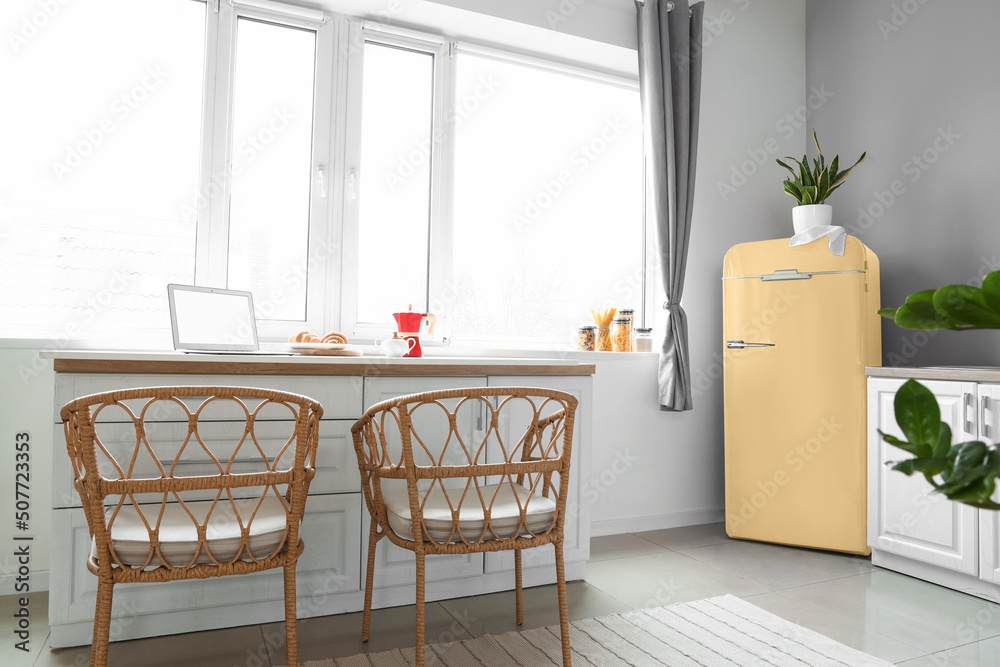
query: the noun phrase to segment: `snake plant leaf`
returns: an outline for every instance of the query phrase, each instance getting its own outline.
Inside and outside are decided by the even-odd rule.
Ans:
[[[910,443],[916,445],[927,445],[927,453],[918,456],[929,456],[939,441],[941,428],[940,409],[932,392],[915,380],[909,378],[897,392],[894,401],[895,416],[897,423]]]
[[[808,167],[809,164],[807,155],[803,155],[802,161],[799,161],[800,167],[800,177],[803,184],[807,186],[815,186],[815,180],[811,171]]]
[[[834,157],[830,165],[829,169],[831,177],[831,184],[839,172],[839,155]]]
[[[793,170],[791,166],[779,159],[776,159],[776,163],[791,172],[793,178],[797,177],[797,173]]]
[[[822,203],[829,194],[830,174],[828,170],[824,169],[820,174],[817,186],[817,193],[816,197],[817,203]]]
[[[832,181],[832,185],[838,185],[842,184],[847,177],[855,167],[862,163],[866,158],[867,153],[865,151],[855,164],[849,168],[839,173]]]
[[[822,156],[823,154],[818,141],[818,137],[815,129],[813,135],[814,144],[819,155]]]
[[[797,185],[791,180],[785,180],[784,183],[784,188],[785,192],[791,196],[797,200],[795,201],[801,201],[802,195],[801,191]]]
[[[1000,311],[993,308],[987,302],[982,289],[965,285],[947,285],[937,290],[934,295],[933,304],[935,309],[949,318],[972,328],[1000,328]]]
[[[981,287],[985,301],[994,310],[1000,312],[1000,271],[995,271],[990,273],[983,279]]]
[[[805,186],[801,188],[802,196],[801,201],[802,205],[809,205],[815,203],[816,186]]]

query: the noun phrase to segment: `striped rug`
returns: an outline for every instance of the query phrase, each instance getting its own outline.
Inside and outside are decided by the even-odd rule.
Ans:
[[[764,667],[892,667],[889,663],[855,650],[817,633],[784,620],[731,595],[574,622],[570,626],[574,667],[656,666],[687,667],[759,666]],[[562,664],[559,626],[487,636],[475,639],[427,646],[426,666],[457,667],[550,667]],[[412,667],[413,648],[352,657],[309,662],[303,667]]]

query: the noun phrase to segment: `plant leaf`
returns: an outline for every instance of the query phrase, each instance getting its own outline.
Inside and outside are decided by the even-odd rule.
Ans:
[[[866,152],[862,154],[862,155],[854,165],[838,174],[832,181],[832,185],[839,185],[844,182],[846,178],[854,168],[864,161],[866,157]]]
[[[792,168],[792,167],[787,164],[780,159],[776,159],[776,163],[791,172],[793,179],[797,176],[796,172]]]
[[[815,194],[816,190],[815,186],[805,186],[801,188],[802,196],[801,201],[802,205],[809,205],[814,203]]]
[[[898,425],[911,444],[928,446],[927,456],[939,442],[941,428],[940,409],[932,392],[915,380],[910,379],[897,391],[894,401],[895,416]]]
[[[951,449],[952,434],[950,426],[946,422],[942,422],[938,443],[934,448],[932,453],[932,457],[945,460]]]
[[[896,324],[902,328],[923,330],[956,329],[962,328],[962,324],[954,321],[942,315],[937,311],[932,303],[918,302],[904,304],[898,308],[893,319]]]
[[[1000,328],[1000,312],[992,308],[987,302],[982,289],[965,285],[947,285],[937,290],[934,296],[933,303],[936,310],[959,323],[981,328]]]
[[[996,311],[1000,311],[1000,271],[995,271],[990,273],[983,279],[981,288],[983,292],[984,299],[989,306]]]
[[[819,144],[817,134],[815,129],[813,135],[814,144],[819,155],[822,156],[823,154]]]
[[[794,198],[801,204],[802,194],[800,188],[791,180],[784,180],[784,191],[788,194]]]

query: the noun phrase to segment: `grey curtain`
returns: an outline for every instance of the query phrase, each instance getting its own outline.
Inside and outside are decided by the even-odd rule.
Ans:
[[[667,317],[659,364],[659,401],[662,410],[683,411],[692,409],[691,376],[686,314],[680,305],[687,262],[694,192],[701,82],[701,46],[704,3],[689,4],[688,0],[647,0],[636,2],[640,85],[643,120],[646,185],[649,193],[647,215],[652,215],[659,244],[660,273],[667,298]]]

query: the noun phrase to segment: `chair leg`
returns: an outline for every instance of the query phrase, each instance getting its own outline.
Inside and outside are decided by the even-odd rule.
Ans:
[[[290,667],[297,667],[297,624],[296,571],[297,560],[284,565],[284,591],[286,635],[286,664]]]
[[[568,611],[563,548],[563,543],[561,540],[554,543],[556,562],[558,597],[563,657],[563,667],[571,667],[571,654]]]
[[[113,581],[99,577],[95,614],[91,656],[91,667],[106,667],[108,655],[110,625],[113,596]]]
[[[424,667],[425,663],[425,603],[424,599],[425,593],[425,554],[419,551],[415,553],[416,559],[416,627],[415,650],[415,663],[416,667]]]
[[[372,520],[370,530],[365,593],[362,630],[362,642],[367,642],[369,638],[374,574],[377,542],[378,542],[376,521]]]
[[[514,549],[515,578],[516,614],[516,625],[523,625],[523,605],[522,582],[522,553],[521,549]]]

